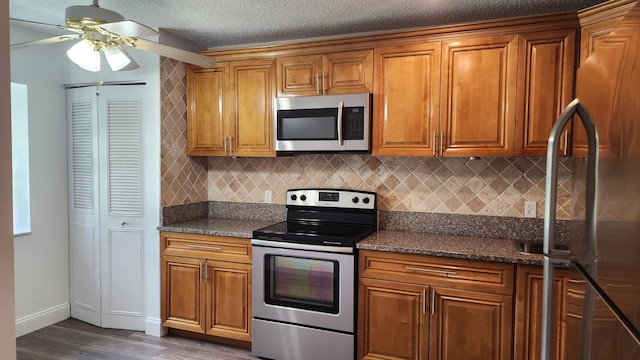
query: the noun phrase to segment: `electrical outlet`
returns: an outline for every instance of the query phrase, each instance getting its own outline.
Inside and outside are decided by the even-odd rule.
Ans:
[[[272,201],[272,191],[268,190],[266,190],[264,194],[264,203],[271,203]]]
[[[536,210],[537,205],[536,201],[525,201],[525,208],[524,212],[525,217],[530,218],[535,218],[537,215],[537,208]]]

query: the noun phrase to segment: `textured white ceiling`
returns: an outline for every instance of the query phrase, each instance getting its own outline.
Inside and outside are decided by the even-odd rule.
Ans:
[[[314,0],[101,0],[100,7],[118,12],[126,18],[157,29],[162,28],[199,44],[206,48],[233,46],[245,44],[272,43],[301,39],[437,25],[522,16],[576,11],[603,2],[607,0]],[[91,5],[92,0],[10,0],[10,17],[59,25],[64,25],[66,7],[76,5]]]

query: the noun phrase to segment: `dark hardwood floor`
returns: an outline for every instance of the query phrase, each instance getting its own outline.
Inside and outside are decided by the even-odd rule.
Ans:
[[[210,342],[170,335],[161,338],[147,335],[142,332],[99,328],[74,319],[68,319],[61,322],[17,338],[17,360],[56,360],[60,359],[107,360],[151,359],[156,360],[236,360],[259,359],[251,355],[250,350],[217,344]]]

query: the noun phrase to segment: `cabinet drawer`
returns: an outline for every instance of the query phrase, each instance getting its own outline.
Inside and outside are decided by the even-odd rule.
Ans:
[[[250,239],[218,236],[179,233],[161,232],[161,254],[166,255],[181,256],[246,263],[251,263],[251,252]]]
[[[514,283],[514,266],[510,264],[487,262],[483,261],[455,259],[440,257],[361,250],[360,254],[359,267],[359,276],[362,277],[429,285],[506,294],[512,295]]]

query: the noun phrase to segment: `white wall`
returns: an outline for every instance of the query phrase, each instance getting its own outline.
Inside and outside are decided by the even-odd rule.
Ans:
[[[62,84],[61,44],[35,48],[24,49],[11,52],[11,81],[26,84],[28,88],[31,197],[31,234],[16,237],[14,243],[15,264],[16,332],[18,336],[65,319],[69,317],[69,291],[67,189],[67,159],[65,90]],[[10,30],[11,43],[42,38],[42,34],[12,26]]]
[[[160,335],[160,274],[159,237],[155,229],[159,222],[160,124],[160,111],[159,56],[131,49],[129,52],[141,66],[139,70],[124,72],[111,72],[105,63],[101,72],[95,73],[82,70],[66,58],[65,52],[72,44],[62,43],[14,51],[11,55],[11,81],[27,84],[29,93],[30,149],[31,167],[32,234],[15,238],[15,263],[16,335],[19,336],[67,318],[69,314],[68,196],[67,175],[66,101],[64,84],[93,83],[100,81],[143,81],[147,83],[147,94],[145,111],[151,112],[153,130],[143,134],[145,139],[156,143],[157,163],[145,163],[144,174],[158,180],[156,186],[152,185],[144,189],[155,199],[145,204],[144,212],[152,214],[154,234],[145,244],[145,314],[147,318],[147,333]],[[10,25],[11,43],[43,38],[49,36],[17,26]]]
[[[0,359],[16,359],[16,350],[14,320],[14,264],[12,227],[12,207],[10,199],[12,198],[11,173],[11,135],[10,98],[3,95],[0,99],[0,200],[0,225],[0,276],[0,325]],[[0,93],[8,94],[10,90],[10,71],[9,64],[10,58],[8,44],[9,26],[8,22],[9,14],[9,2],[5,0],[0,0]]]

